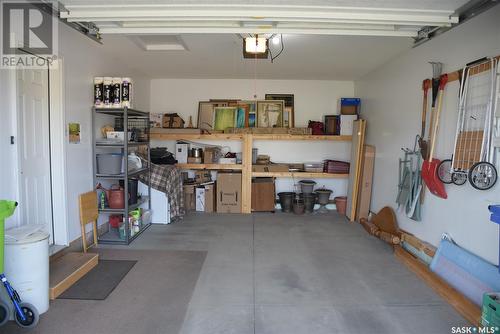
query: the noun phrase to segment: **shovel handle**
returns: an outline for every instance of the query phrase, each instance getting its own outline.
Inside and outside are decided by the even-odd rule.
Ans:
[[[436,139],[437,132],[439,124],[440,115],[442,108],[442,100],[445,86],[448,80],[448,74],[443,74],[445,75],[441,75],[439,85],[438,99],[437,103],[436,112],[433,131],[432,138],[431,148],[429,156],[429,161],[432,162],[433,158]]]
[[[421,134],[420,138],[424,138],[426,126],[427,111],[428,99],[428,91],[431,85],[431,81],[430,79],[426,79],[422,81],[423,96],[423,100],[422,119]]]

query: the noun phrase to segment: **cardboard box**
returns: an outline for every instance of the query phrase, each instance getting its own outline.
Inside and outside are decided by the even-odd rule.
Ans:
[[[199,184],[210,182],[212,181],[211,176],[211,172],[208,170],[197,170],[194,172],[195,176],[195,181],[198,185]]]
[[[358,115],[340,115],[340,135],[352,135],[353,133],[353,127],[354,121],[358,119]]]
[[[241,189],[242,177],[241,173],[225,173],[219,172],[217,178],[217,212],[222,213],[241,213]]]
[[[252,211],[259,212],[274,212],[275,208],[275,185],[274,178],[254,178],[252,181],[252,196],[251,205]]]
[[[359,203],[357,209],[356,219],[358,220],[362,218],[368,219],[370,208],[373,175],[375,158],[375,147],[370,145],[364,145],[363,154],[363,161],[361,179],[361,183],[359,189]]]
[[[195,189],[196,185],[195,184],[191,184],[189,185],[185,185],[183,186],[184,198],[184,207],[186,211],[190,211],[195,210],[196,206],[195,193]]]
[[[340,114],[343,115],[358,115],[360,110],[361,99],[359,98],[341,98],[339,102],[340,102]]]
[[[175,159],[176,159],[178,163],[183,164],[187,163],[188,159],[189,144],[185,143],[176,143],[175,154]]]
[[[205,184],[196,187],[196,211],[201,212],[208,212],[206,213],[214,212],[215,206],[215,193],[214,195],[215,187],[215,183]]]
[[[270,164],[268,165],[253,165],[252,167],[252,171],[255,172],[288,172],[290,167],[286,164]]]
[[[357,106],[353,105],[349,105],[345,106],[341,106],[341,114],[344,115],[356,115],[357,113]]]
[[[213,184],[206,184],[204,185],[205,193],[204,191],[205,199],[205,212],[211,213],[210,212],[215,212],[215,195],[216,187],[215,183],[211,183]]]

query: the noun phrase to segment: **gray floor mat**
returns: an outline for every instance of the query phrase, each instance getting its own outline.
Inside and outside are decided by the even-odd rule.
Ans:
[[[72,299],[95,300],[105,300],[109,295],[118,285],[122,280],[134,266],[138,262],[134,260],[100,260],[96,266],[77,282],[57,298],[60,299]]]

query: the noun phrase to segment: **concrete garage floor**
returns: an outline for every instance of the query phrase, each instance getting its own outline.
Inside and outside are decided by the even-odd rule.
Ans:
[[[92,333],[149,334],[153,333],[192,334],[232,333],[236,334],[351,333],[385,334],[398,333],[451,333],[451,326],[464,326],[468,323],[436,294],[395,258],[390,247],[366,233],[359,224],[351,224],[336,214],[305,216],[277,213],[245,215],[189,214],[182,223],[152,226],[130,246],[101,246],[99,252],[104,256],[138,259],[138,263],[105,301],[55,300],[33,333],[54,334],[63,333],[80,334]],[[182,259],[190,253],[175,251],[201,251],[205,259],[200,270],[193,271],[191,261]],[[1,329],[2,333],[24,333],[11,324]],[[132,326],[120,321],[120,311],[130,315]]]
[[[227,215],[189,214],[182,223],[166,226],[154,226],[130,246],[134,249],[178,250],[191,250],[208,251],[207,256],[193,294],[180,332],[184,334],[233,333],[285,334],[299,333],[315,334],[328,333],[416,333],[450,333],[452,326],[468,325],[467,321],[395,258],[390,247],[379,240],[368,235],[359,224],[351,224],[337,214],[301,216],[277,213],[275,214]]]

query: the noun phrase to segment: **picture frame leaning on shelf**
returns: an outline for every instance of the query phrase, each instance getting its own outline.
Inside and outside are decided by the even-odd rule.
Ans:
[[[265,94],[265,100],[283,100],[284,102],[283,123],[283,127],[291,128],[295,127],[294,102],[294,94]]]
[[[257,102],[257,127],[266,128],[283,127],[283,122],[284,100],[262,100]]]

